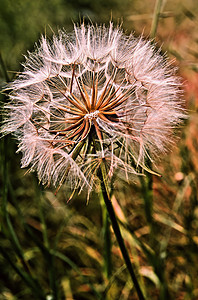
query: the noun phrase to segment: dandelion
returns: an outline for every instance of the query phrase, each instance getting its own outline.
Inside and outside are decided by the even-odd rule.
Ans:
[[[91,190],[97,178],[100,182],[104,199],[120,249],[140,299],[145,299],[137,280],[117,222],[113,207],[109,196],[107,180],[112,177],[115,171],[123,172],[127,178],[130,173],[137,174],[138,166],[146,169],[145,159],[153,160],[168,149],[173,140],[173,131],[176,125],[180,123],[184,115],[181,98],[180,87],[180,80],[175,74],[175,69],[152,43],[141,38],[135,38],[132,34],[126,37],[121,28],[115,28],[111,22],[108,28],[104,25],[75,25],[73,33],[68,34],[64,31],[59,31],[58,35],[49,40],[42,38],[34,53],[29,53],[24,64],[24,70],[19,76],[8,88],[13,90],[10,96],[11,102],[4,107],[5,114],[4,123],[1,130],[4,134],[13,132],[19,141],[19,149],[22,153],[22,167],[30,166],[30,170],[37,171],[38,177],[43,184],[52,185],[59,187],[66,181],[70,183],[73,190],[81,190],[85,187]]]
[[[34,53],[29,53],[24,64],[24,70],[14,82],[8,87],[13,90],[10,96],[11,102],[3,108],[6,113],[2,129],[4,133],[14,132],[19,141],[19,151],[23,152],[22,167],[31,166],[30,170],[37,171],[39,180],[44,184],[59,186],[66,181],[70,182],[73,188],[82,188],[86,186],[91,189],[95,180],[101,161],[106,161],[106,175],[111,177],[116,169],[122,170],[125,174],[136,173],[136,165],[144,166],[145,158],[153,159],[161,153],[166,151],[173,140],[172,135],[173,130],[183,117],[182,103],[180,99],[180,80],[175,75],[175,69],[155,48],[150,41],[146,41],[141,37],[136,39],[132,34],[126,37],[120,27],[114,28],[112,23],[107,27],[103,25],[74,26],[74,30],[71,34],[61,31],[49,41],[43,36]]]

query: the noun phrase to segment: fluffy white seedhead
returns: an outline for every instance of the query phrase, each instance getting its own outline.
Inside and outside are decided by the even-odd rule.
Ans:
[[[132,35],[126,37],[119,26],[114,28],[112,23],[108,26],[88,25],[74,26],[74,30],[71,34],[61,31],[49,41],[43,36],[34,53],[29,53],[24,64],[24,70],[9,87],[12,91],[10,97],[11,101],[4,109],[6,115],[2,129],[3,133],[14,132],[19,140],[19,151],[23,152],[22,167],[31,166],[31,170],[36,170],[40,181],[45,184],[52,184],[59,186],[65,181],[70,181],[74,188],[82,188],[86,186],[91,189],[98,174],[98,168],[101,163],[106,164],[107,176],[111,177],[116,170],[122,170],[125,174],[132,173],[136,174],[136,165],[144,166],[145,156],[152,160],[168,149],[173,140],[173,129],[184,117],[180,89],[180,81],[175,74],[175,68],[155,48],[150,42]]]

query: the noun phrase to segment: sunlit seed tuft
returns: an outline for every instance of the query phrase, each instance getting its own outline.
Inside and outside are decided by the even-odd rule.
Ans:
[[[22,167],[31,166],[31,170],[37,171],[39,179],[43,184],[59,186],[64,182],[69,180],[73,187],[82,189],[86,186],[91,189],[97,176],[97,170],[101,163],[106,163],[106,170],[107,176],[111,177],[116,170],[122,170],[127,178],[129,173],[136,173],[136,167],[139,163],[143,167],[146,156],[152,160],[161,153],[166,151],[173,140],[173,130],[185,115],[182,105],[180,88],[181,84],[180,80],[175,74],[175,69],[155,48],[150,42],[133,36],[125,36],[120,27],[114,27],[112,23],[107,27],[103,25],[74,26],[73,34],[67,35],[65,31],[61,31],[49,41],[43,36],[34,53],[28,53],[23,71],[19,76],[9,87],[12,91],[10,96],[11,102],[3,108],[6,114],[2,128],[3,133],[14,132],[19,140],[19,151],[23,152]]]

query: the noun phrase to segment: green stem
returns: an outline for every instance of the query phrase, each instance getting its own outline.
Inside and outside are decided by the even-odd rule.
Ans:
[[[31,290],[34,295],[38,298],[35,299],[45,299],[45,295],[37,280],[32,276],[28,263],[26,262],[24,254],[18,238],[16,234],[10,218],[9,213],[7,208],[8,204],[8,159],[7,155],[8,143],[8,139],[6,136],[2,142],[2,152],[3,162],[2,166],[3,168],[3,182],[2,205],[2,232],[10,241],[12,245],[14,251],[16,255],[20,260],[24,269],[24,270],[15,263],[8,254],[4,248],[0,245],[0,252],[3,256],[17,273],[26,283]],[[4,222],[5,220],[5,227],[3,226]]]
[[[104,238],[105,246],[104,244],[105,250],[105,269],[107,278],[110,278],[112,274],[112,270],[111,253],[111,238],[110,227],[110,223],[109,216],[105,208],[104,213]]]
[[[103,232],[104,244],[104,268],[107,279],[108,278],[109,280],[112,274],[112,268],[111,249],[112,245],[111,241],[110,222],[109,216],[104,202],[102,192],[101,195],[100,200],[102,211],[103,229],[102,234]]]
[[[163,0],[156,0],[154,12],[153,18],[151,26],[150,38],[153,39],[155,38],[157,30],[159,20],[161,12],[162,4],[163,4]]]
[[[3,185],[2,206],[2,210],[3,220],[5,221],[7,232],[5,229],[5,234],[9,239],[13,246],[13,250],[14,248],[18,256],[26,272],[30,275],[31,275],[30,269],[28,264],[25,260],[24,254],[19,241],[11,221],[7,207],[8,205],[8,159],[7,155],[8,143],[8,137],[5,137],[3,141],[2,142],[2,149],[3,165],[2,163],[3,169]]]
[[[142,176],[140,176],[140,178],[142,193],[144,202],[144,206],[146,218],[149,225],[151,226],[153,221],[153,214],[152,216],[153,210],[153,198],[152,181],[151,177],[152,175],[147,173],[145,178]]]
[[[54,262],[54,257],[50,252],[50,245],[47,231],[47,227],[45,219],[43,210],[41,197],[43,197],[40,195],[40,191],[38,188],[38,203],[40,215],[41,224],[42,228],[43,241],[47,251],[45,258],[48,265],[49,281],[51,290],[53,294],[53,300],[57,300],[59,298],[58,295],[58,291],[56,281],[56,276]]]
[[[2,69],[6,82],[9,82],[10,81],[5,65],[4,60],[3,60],[1,52],[0,53],[0,64],[2,67]]]
[[[104,172],[105,172],[103,163],[100,167],[99,174],[98,174],[101,184],[102,192],[104,201],[110,218],[115,235],[121,251],[125,262],[131,277],[132,281],[133,282],[140,300],[145,300],[145,298],[143,294],[137,279],[131,263],[129,255],[124,243],[118,223],[116,217],[107,189],[106,181]]]

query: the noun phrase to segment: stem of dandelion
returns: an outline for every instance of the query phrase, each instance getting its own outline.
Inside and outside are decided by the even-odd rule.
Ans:
[[[111,238],[110,225],[110,221],[108,213],[106,209],[105,203],[103,201],[103,196],[101,193],[101,204],[102,210],[103,224],[103,228],[104,246],[104,265],[105,273],[108,279],[111,277],[112,273],[112,268],[111,251],[111,245],[112,247]]]
[[[111,239],[110,226],[110,222],[108,213],[106,211],[105,216],[105,228],[104,236],[106,253],[105,252],[106,260],[106,270],[107,278],[111,278],[110,277],[112,273],[112,269],[111,256]]]
[[[103,164],[101,164],[99,172],[99,177],[101,185],[102,193],[105,204],[110,218],[115,235],[121,251],[128,270],[130,274],[133,283],[136,289],[139,299],[140,300],[145,300],[145,298],[143,294],[137,279],[131,263],[130,258],[123,239],[121,233],[116,217],[107,189],[106,180],[104,175]]]

